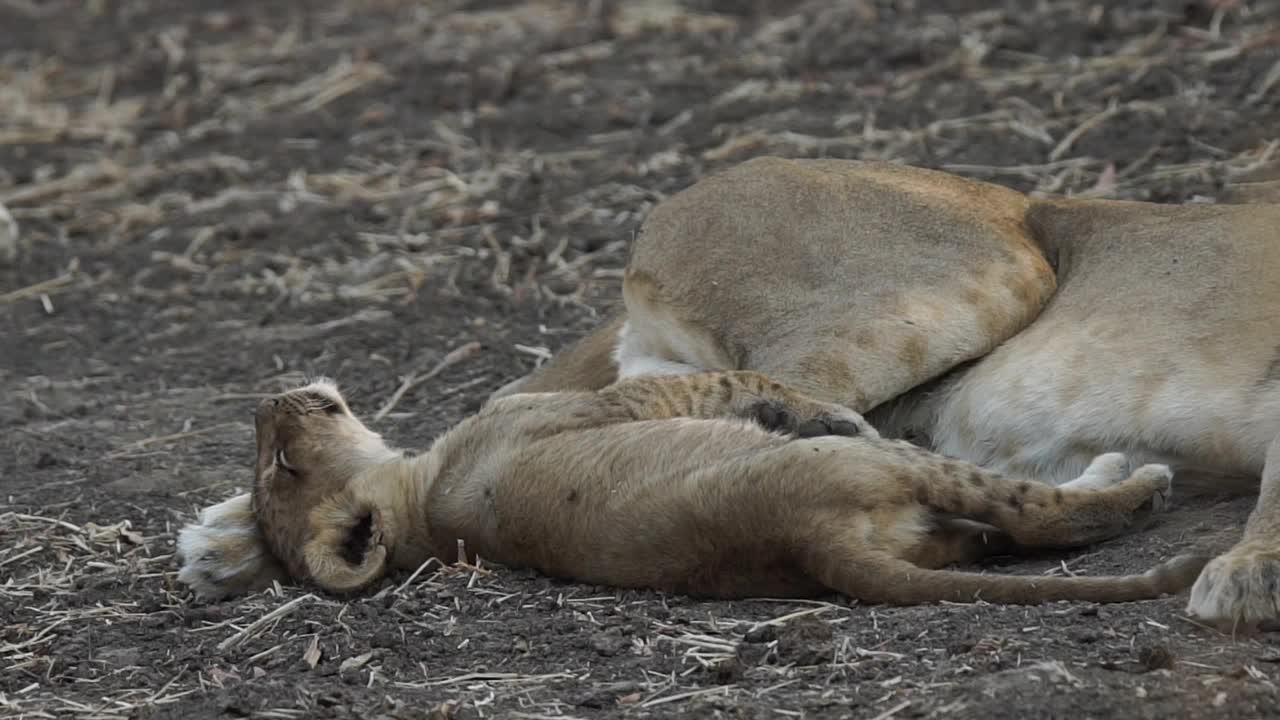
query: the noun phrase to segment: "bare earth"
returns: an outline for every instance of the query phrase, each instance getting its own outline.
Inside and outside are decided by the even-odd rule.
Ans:
[[[585,331],[613,302],[632,233],[653,204],[710,172],[759,154],[897,159],[1036,191],[1171,201],[1235,201],[1264,195],[1280,152],[1280,2],[979,3],[960,0],[569,2],[159,0],[0,2],[0,198],[22,226],[15,258],[0,250],[0,716],[24,718],[447,717],[1176,718],[1280,716],[1280,635],[1232,640],[1186,620],[1180,599],[1119,605],[862,607],[833,596],[822,602],[715,602],[570,584],[497,568],[429,568],[348,600],[290,587],[218,604],[197,604],[175,580],[174,533],[201,507],[247,487],[255,398],[320,372],[338,378],[366,418],[404,391],[376,427],[399,444],[421,447],[497,388]],[[1077,553],[996,566],[998,572],[1096,574],[1140,570],[1180,550],[1227,548],[1246,518],[1252,498],[1185,499],[1149,531]]]

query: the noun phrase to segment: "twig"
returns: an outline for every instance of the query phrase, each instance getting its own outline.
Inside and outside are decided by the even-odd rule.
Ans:
[[[46,280],[0,295],[0,306],[28,298],[44,294],[72,283],[77,273],[73,270],[53,278]]]
[[[1273,86],[1280,82],[1280,60],[1277,60],[1268,71],[1260,82],[1256,90],[1246,98],[1246,103],[1251,105],[1256,104],[1264,99]]]
[[[3,567],[25,557],[38,552],[44,549],[44,547],[40,545],[36,545],[19,554],[0,560],[0,567]]]
[[[874,717],[872,720],[886,720],[906,708],[910,706],[911,702],[909,701],[904,701]]]
[[[449,352],[429,371],[420,375],[407,376],[402,383],[378,412],[374,415],[373,420],[378,421],[385,417],[400,401],[410,389],[434,377],[447,368],[470,357],[480,351],[482,345],[476,341],[471,341]]]
[[[645,702],[639,705],[640,708],[646,708],[668,703],[689,699],[695,697],[712,694],[718,692],[728,693],[728,690],[734,687],[733,685],[725,685],[685,692],[652,699]]]
[[[1118,113],[1119,109],[1117,105],[1113,104],[1105,110],[1094,115],[1087,119],[1067,134],[1049,154],[1049,161],[1058,161],[1074,144],[1081,137]]]
[[[824,605],[820,606],[796,611],[765,621],[758,622],[752,626],[752,631],[767,626],[781,625],[798,618],[823,613],[837,607],[832,605]]]
[[[77,533],[84,532],[82,527],[60,519],[21,513],[6,514],[0,517],[0,519],[11,517],[22,520],[47,523],[59,526]]]
[[[225,650],[246,640],[254,633],[269,623],[291,612],[306,601],[315,600],[315,595],[308,593],[289,602],[264,615],[249,625],[220,642],[217,646],[218,650]]]
[[[453,677],[436,680],[428,680],[418,683],[397,682],[395,686],[418,688],[444,686],[467,682],[488,682],[517,684],[539,682],[557,679],[575,678],[573,674],[563,672],[538,675],[526,675],[517,673],[473,672]]]
[[[419,566],[403,583],[392,592],[392,595],[398,596],[426,569],[428,565],[432,563],[443,564],[441,561],[434,557],[430,557],[422,563]]]

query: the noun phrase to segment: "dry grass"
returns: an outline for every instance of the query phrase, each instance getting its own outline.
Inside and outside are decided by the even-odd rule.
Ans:
[[[316,19],[336,29],[309,40],[290,22],[280,31],[258,26],[206,43],[196,33],[228,24],[226,13],[210,12],[158,34],[168,78],[158,94],[138,97],[118,85],[135,70],[126,66],[68,66],[52,58],[22,57],[2,69],[0,145],[34,147],[74,143],[91,148],[70,165],[40,167],[31,181],[0,188],[0,200],[20,223],[53,220],[66,232],[93,234],[109,245],[141,236],[179,234],[181,251],[156,250],[132,278],[141,287],[150,275],[177,272],[193,283],[217,281],[248,295],[273,295],[293,304],[342,300],[376,304],[408,301],[459,258],[482,257],[493,265],[492,289],[512,295],[525,282],[553,301],[581,302],[584,281],[615,276],[627,243],[577,253],[544,228],[571,228],[584,218],[615,227],[641,216],[659,195],[636,202],[636,185],[619,184],[560,199],[551,216],[538,219],[530,236],[501,231],[505,190],[557,172],[618,177],[616,149],[641,146],[650,131],[641,127],[584,135],[567,150],[534,152],[517,145],[496,148],[472,132],[475,123],[500,111],[492,103],[433,119],[429,133],[409,139],[383,121],[394,111],[379,94],[399,81],[395,68],[367,59],[377,32],[343,32],[355,8],[341,5]],[[788,129],[783,115],[765,113],[743,124],[716,123],[702,149],[675,144],[629,169],[633,182],[658,173],[682,177],[762,153],[797,156],[838,155],[933,164],[955,172],[1017,184],[1033,192],[1133,198],[1161,195],[1171,183],[1228,183],[1276,162],[1277,138],[1225,149],[1200,141],[1200,156],[1176,163],[1156,157],[1161,140],[1124,158],[1086,151],[1080,141],[1136,119],[1155,127],[1172,114],[1216,112],[1212,87],[1194,76],[1274,49],[1280,40],[1268,2],[1216,7],[1208,31],[1175,30],[1166,23],[1106,54],[1069,60],[1001,49],[996,31],[1007,24],[1006,9],[956,16],[924,15],[918,30],[922,38],[965,38],[954,51],[920,68],[895,74],[884,86],[854,87],[854,96],[886,98],[865,110],[806,121],[813,131]],[[788,16],[751,28],[735,17],[686,12],[673,2],[638,3],[613,15],[585,16],[570,4],[546,2],[487,12],[451,12],[429,5],[392,31],[390,43],[424,40],[428,56],[481,55],[488,41],[538,45],[596,22],[612,29],[609,38],[539,56],[539,71],[564,73],[558,83],[580,86],[592,65],[622,56],[635,37],[661,26],[670,32],[732,38],[738,51],[705,58],[707,76],[777,70],[781,60],[804,49],[806,34],[877,16],[872,5]],[[232,253],[209,246],[221,215],[243,215],[242,232],[306,206],[344,211],[369,207],[394,219],[394,232],[362,232],[359,257],[316,262],[263,249]],[[354,116],[355,148],[387,147],[329,171],[263,166],[261,158],[195,150],[214,138],[241,135],[265,117],[313,115],[344,99],[342,113]],[[837,94],[837,83],[765,77],[737,81],[657,128],[658,135],[676,133],[691,117],[737,107],[784,105]],[[939,78],[983,92],[996,109],[904,124],[881,118],[880,107],[917,104]],[[997,165],[947,160],[969,146],[997,143],[1018,136],[1040,146],[1040,158]],[[70,272],[0,293],[0,304],[91,286],[93,281]],[[1274,105],[1279,60],[1253,86],[1245,103]],[[653,63],[644,82],[656,88],[674,83],[687,71],[677,62]],[[1191,81],[1177,92],[1151,98],[1143,84],[1166,73]],[[514,267],[512,252],[533,248],[540,256],[535,267]],[[285,141],[298,149],[320,149],[322,141],[303,137]],[[437,154],[441,163],[405,162],[413,151]],[[1075,3],[1048,3],[1049,17],[1069,12]],[[201,68],[198,82],[180,70],[186,63]],[[1028,87],[1050,104],[1037,105],[1023,97]],[[49,241],[39,229],[25,237],[28,244]],[[508,84],[515,69],[495,59]],[[338,58],[311,72],[313,59]]]
[[[126,577],[130,583],[154,584],[171,576],[172,553],[156,551],[163,538],[145,535],[133,529],[128,520],[105,526],[92,523],[77,525],[59,517],[0,512],[0,536],[13,541],[0,551],[0,570],[8,579],[0,588],[0,597],[27,607],[25,622],[5,625],[5,639],[0,644],[0,661],[8,673],[37,670],[47,678],[69,659],[59,656],[57,643],[68,635],[83,633],[101,623],[131,623],[152,613],[140,611],[136,603],[125,602],[76,607],[64,605],[63,600],[87,586]],[[17,689],[12,695],[0,694],[0,706],[15,717],[53,717],[67,715],[91,718],[129,717],[132,710],[175,702],[195,690],[185,683],[181,691],[173,690],[183,673],[178,673],[173,681],[157,689],[126,689],[98,702],[86,702],[80,693],[52,693],[38,681]],[[165,607],[169,612],[183,603],[176,595],[166,594]]]

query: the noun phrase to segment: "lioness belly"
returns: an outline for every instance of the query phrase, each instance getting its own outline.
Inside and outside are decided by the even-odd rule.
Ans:
[[[929,436],[938,451],[1008,473],[1020,473],[1061,484],[1079,475],[1097,453],[1123,451],[1136,463],[1160,462],[1182,470],[1194,469],[1221,474],[1257,476],[1262,468],[1267,444],[1280,433],[1280,384],[1261,385],[1241,367],[1183,356],[1162,363],[1160,356],[1101,342],[1078,328],[1055,328],[1065,334],[1039,344],[1034,335],[1014,339],[999,354],[962,373],[941,404]]]
[[[957,375],[948,391],[939,394],[930,434],[937,450],[997,469],[1030,473],[1058,483],[1071,479],[1100,451],[1130,452],[1135,462],[1166,462],[1180,469],[1256,477],[1262,470],[1267,446],[1280,432],[1280,232],[1234,208],[1161,209],[1156,217],[1109,206],[1075,219],[1068,207],[1047,220],[1050,242],[1058,222],[1069,227],[1058,292],[1033,324],[987,357]],[[1280,208],[1270,217],[1280,224]]]

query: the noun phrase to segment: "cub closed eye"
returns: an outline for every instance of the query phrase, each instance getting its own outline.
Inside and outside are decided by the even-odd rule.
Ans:
[[[296,469],[291,465],[290,465],[283,449],[278,447],[275,451],[274,460],[276,465],[292,473],[296,473]]]

